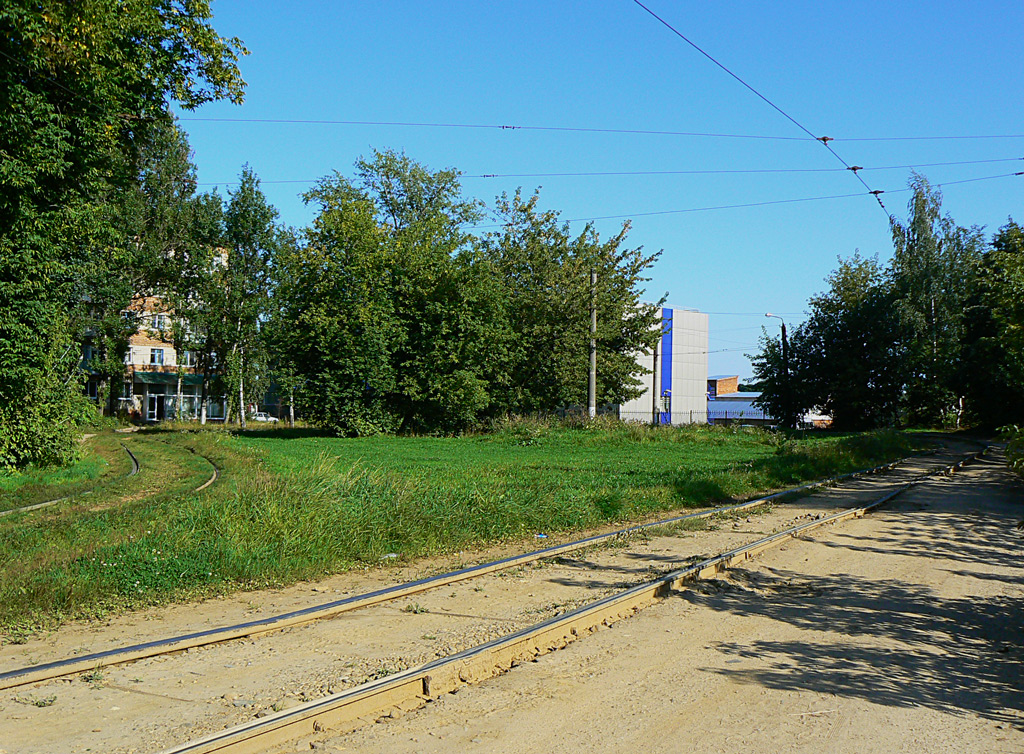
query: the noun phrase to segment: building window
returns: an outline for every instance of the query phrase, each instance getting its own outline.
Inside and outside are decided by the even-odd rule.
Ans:
[[[181,357],[179,363],[181,366],[190,367],[195,367],[195,356],[193,351],[189,350],[185,350],[180,353]]]
[[[167,329],[167,318],[165,314],[154,313],[151,317],[151,329],[162,331]]]
[[[164,365],[164,349],[151,348],[150,351],[150,365]]]

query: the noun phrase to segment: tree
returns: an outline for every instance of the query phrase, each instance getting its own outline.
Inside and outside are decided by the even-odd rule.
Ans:
[[[213,387],[222,387],[223,359],[217,355],[225,353],[222,342],[224,301],[224,287],[221,280],[224,258],[225,231],[223,199],[215,192],[193,196],[190,201],[188,243],[184,245],[168,260],[170,273],[160,291],[161,296],[173,315],[173,343],[179,355],[178,408],[182,409],[181,390],[183,355],[189,354],[196,373],[200,376],[199,417],[203,425],[207,419],[207,404]]]
[[[305,244],[289,241],[277,247],[273,267],[273,301],[268,324],[268,338],[281,370],[303,387],[298,399],[305,418],[342,434],[367,434],[394,430],[397,425],[387,408],[386,397],[396,389],[397,377],[392,355],[405,334],[395,313],[391,284],[391,251],[384,242],[384,230],[377,222],[373,203],[345,179],[339,176],[322,180],[303,198],[319,206],[319,213],[305,233]]]
[[[133,300],[165,292],[180,281],[180,261],[191,252],[196,178],[186,135],[170,120],[149,123],[147,138],[134,157],[135,165],[131,181],[117,187],[103,208],[108,217],[104,223],[108,229],[105,245],[76,267],[76,285],[81,292],[81,305],[73,317],[79,342],[89,341],[95,354],[89,366],[99,380],[99,405],[109,414],[115,410],[125,374],[125,358],[129,339],[139,328],[141,312],[131,307]]]
[[[897,422],[903,391],[903,379],[897,358],[898,323],[893,313],[892,300],[885,273],[876,257],[865,258],[856,252],[851,258],[839,259],[838,268],[827,277],[828,290],[810,298],[808,319],[792,332],[789,341],[790,380],[793,409],[798,415],[812,409],[820,409],[831,416],[834,428],[860,430],[892,425]],[[782,416],[786,388],[778,340],[764,334],[760,354],[754,357],[754,373],[763,392],[758,402],[776,416]]]
[[[967,410],[971,419],[988,427],[1024,423],[1024,395],[1021,390],[1024,380],[1024,230],[1012,218],[994,235],[990,249],[985,252],[978,266],[974,291],[966,307],[962,379],[967,397]]]
[[[356,162],[357,188],[371,203],[383,232],[381,240],[388,250],[389,274],[394,316],[401,334],[391,358],[396,382],[386,396],[387,408],[403,430],[455,432],[473,424],[490,405],[493,383],[500,378],[507,338],[507,321],[499,283],[489,263],[474,249],[474,239],[465,227],[481,218],[480,204],[463,198],[456,170],[432,171],[401,153],[375,151],[371,158]]]
[[[224,214],[226,250],[226,257],[220,275],[224,295],[221,301],[222,341],[227,359],[227,382],[233,397],[237,397],[237,408],[242,429],[246,427],[246,384],[250,395],[255,395],[256,388],[266,369],[260,334],[260,325],[268,306],[270,261],[279,242],[280,231],[276,223],[278,213],[267,201],[259,186],[258,179],[249,167],[244,166],[237,191],[232,192]]]
[[[931,187],[923,176],[914,173],[909,183],[913,193],[908,205],[907,222],[892,221],[894,255],[889,272],[894,307],[899,323],[898,355],[905,381],[904,409],[908,423],[930,425],[941,424],[949,414],[960,411],[963,389],[957,378],[961,373],[961,345],[964,334],[963,314],[971,291],[971,281],[983,247],[981,229],[958,227],[950,216],[941,214],[941,192]]]
[[[172,98],[188,110],[213,99],[241,100],[244,85],[235,63],[244,50],[238,40],[221,38],[211,26],[208,0],[92,0],[84,3],[10,1],[0,6],[0,98],[5,116],[0,120],[0,334],[0,466],[67,461],[74,453],[73,422],[78,354],[71,338],[74,314],[85,298],[79,274],[95,254],[113,254],[109,213],[104,211],[117,187],[133,182],[134,156],[148,140],[152,121],[167,121],[167,101]]]
[[[524,200],[519,190],[512,196],[500,196],[496,208],[503,221],[503,230],[489,234],[482,242],[487,258],[493,263],[506,289],[512,333],[508,355],[507,378],[496,401],[503,411],[514,413],[549,411],[586,403],[590,329],[590,272],[597,272],[598,344],[598,402],[604,404],[620,403],[639,394],[636,353],[652,350],[660,335],[658,305],[642,304],[640,298],[645,273],[659,256],[624,247],[628,224],[615,236],[602,244],[590,225],[574,238],[555,212],[538,210],[539,194]]]
[[[626,230],[602,243],[590,227],[572,239],[553,213],[536,213],[536,199],[526,203],[517,196],[501,205],[512,220],[504,232],[478,241],[464,227],[481,216],[478,204],[463,199],[455,170],[431,171],[400,153],[379,152],[357,163],[354,181],[338,175],[322,180],[305,198],[320,210],[303,243],[282,247],[274,263],[274,305],[268,326],[278,372],[301,388],[300,404],[306,416],[341,433],[354,434],[381,431],[458,432],[488,416],[577,406],[585,398],[591,269],[598,272],[600,398],[615,403],[639,393],[635,353],[652,348],[659,337],[657,306],[639,303],[639,284],[655,257],[624,246]]]

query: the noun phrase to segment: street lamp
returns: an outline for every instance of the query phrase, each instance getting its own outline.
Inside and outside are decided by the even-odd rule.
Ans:
[[[781,324],[781,333],[782,355],[784,378],[782,394],[782,423],[788,428],[793,429],[795,423],[792,415],[790,370],[789,368],[788,349],[787,330],[785,321],[781,316],[769,312],[765,314],[765,317],[779,319]]]

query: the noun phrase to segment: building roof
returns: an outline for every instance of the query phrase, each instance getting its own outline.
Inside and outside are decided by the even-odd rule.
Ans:
[[[719,396],[715,399],[708,398],[707,405],[708,419],[748,419],[773,421],[770,413],[761,407],[752,404],[759,394],[749,393],[732,393],[725,396]]]

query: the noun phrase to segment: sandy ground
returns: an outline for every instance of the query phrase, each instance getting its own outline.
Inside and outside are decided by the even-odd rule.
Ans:
[[[947,740],[985,742],[973,751],[1021,751],[1020,720],[999,705],[1020,709],[1021,609],[1020,538],[1008,523],[1021,497],[991,464],[948,483],[935,483],[906,497],[890,512],[848,524],[764,557],[762,568],[677,596],[622,624],[493,681],[461,691],[406,717],[347,736],[296,743],[301,748],[380,751],[473,749],[510,751],[621,750],[643,737],[644,749],[747,750],[819,750],[827,736],[850,751],[899,751],[866,734],[890,727]],[[0,697],[0,752],[150,752],[481,643],[642,580],[817,515],[878,496],[881,489],[945,459],[917,459],[892,477],[866,479],[774,508],[762,515],[718,522],[713,530],[646,537],[436,590],[411,598],[266,636],[218,645],[5,692]],[[293,609],[459,565],[441,560],[375,572],[343,575],[323,582],[122,617],[105,625],[73,625],[27,644],[0,648],[0,670]],[[926,751],[961,751],[916,743],[910,733],[903,745]],[[971,655],[961,666],[959,638]],[[487,559],[505,551],[476,554]]]
[[[327,751],[400,752],[726,752],[919,753],[1024,751],[1024,539],[1012,526],[1024,513],[1024,492],[997,463],[986,462],[949,481],[934,482],[905,495],[892,508],[788,544],[759,558],[750,568],[682,591],[631,619],[499,677],[449,695],[403,717],[311,743]]]

